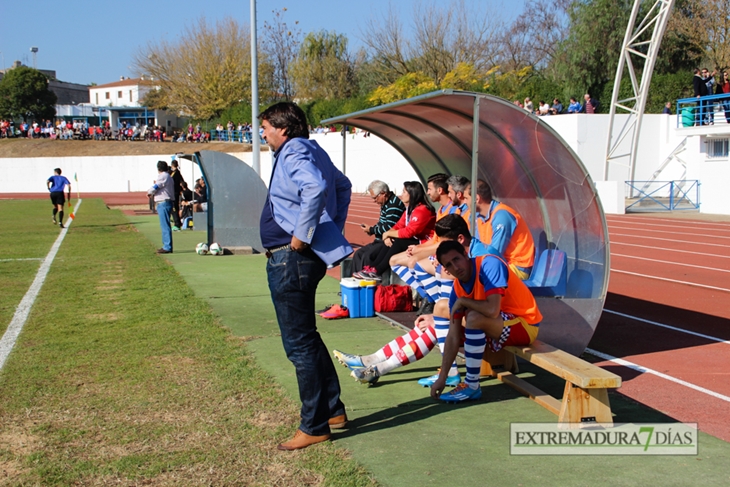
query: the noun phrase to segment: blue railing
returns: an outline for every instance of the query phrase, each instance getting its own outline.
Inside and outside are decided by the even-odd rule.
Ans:
[[[677,114],[677,128],[705,125],[712,125],[716,123],[730,123],[730,94],[704,96],[699,98],[695,97],[682,99],[677,100],[676,112]],[[717,111],[721,112],[716,114]]]
[[[699,180],[678,180],[676,181],[626,181],[628,188],[628,196],[637,200],[626,207],[626,211],[659,211],[698,210],[700,205]]]
[[[242,131],[234,130],[230,131],[226,129],[219,131],[215,129],[209,131],[211,141],[235,142],[252,144],[252,131]],[[265,143],[261,137],[260,139],[261,144]]]

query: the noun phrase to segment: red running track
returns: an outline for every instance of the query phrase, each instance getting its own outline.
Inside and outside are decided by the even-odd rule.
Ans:
[[[621,367],[610,361],[598,362],[624,377],[619,393],[657,410],[678,421],[699,423],[700,430],[730,442],[730,314],[730,222],[683,219],[653,215],[607,215],[612,257],[609,292],[603,314],[589,348],[603,354],[635,364],[637,368]]]

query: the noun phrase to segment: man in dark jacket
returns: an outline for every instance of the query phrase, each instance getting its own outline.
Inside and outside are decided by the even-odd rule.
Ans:
[[[173,231],[179,231],[182,225],[181,222],[179,208],[180,210],[180,196],[182,192],[182,184],[184,180],[180,172],[177,160],[172,160],[170,170],[170,175],[174,183],[174,198],[172,212],[174,224],[172,228]]]
[[[693,82],[693,87],[694,95],[698,100],[698,106],[695,118],[695,125],[702,125],[707,123],[707,110],[706,103],[700,98],[708,95],[706,81],[704,77],[705,70],[701,70],[697,67],[694,71]]]

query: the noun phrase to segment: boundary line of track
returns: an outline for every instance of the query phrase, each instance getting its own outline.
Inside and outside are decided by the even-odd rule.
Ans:
[[[677,280],[644,274],[637,273],[626,271],[614,269],[613,268],[609,271],[624,274],[658,280],[674,283],[681,284],[708,289],[716,290],[726,292],[730,292],[730,289],[706,285],[685,281]]]
[[[730,340],[724,340],[720,338],[672,326],[654,321],[615,311],[604,308],[604,312],[627,318],[649,324],[684,333],[700,337],[705,339],[730,345]]]
[[[678,384],[706,394],[721,400],[728,402],[730,402],[730,397],[721,394],[691,383],[634,363],[623,359],[621,359],[586,347],[586,352],[603,359],[623,366],[642,373],[648,373]]]
[[[33,305],[43,285],[48,273],[62,242],[67,234],[68,228],[73,222],[73,219],[68,218],[64,227],[57,238],[46,257],[41,264],[33,282],[18,306],[10,323],[4,334],[0,340],[0,369],[1,371],[16,342],[29,315]],[[77,212],[82,200],[79,199],[74,208],[74,213]]]

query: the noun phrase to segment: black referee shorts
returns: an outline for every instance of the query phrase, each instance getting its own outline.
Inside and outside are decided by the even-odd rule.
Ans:
[[[50,194],[50,198],[53,204],[56,205],[64,205],[66,200],[65,201],[65,196],[63,192],[62,191],[60,192],[51,192]]]

